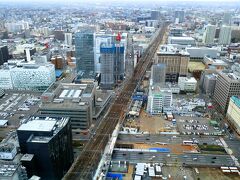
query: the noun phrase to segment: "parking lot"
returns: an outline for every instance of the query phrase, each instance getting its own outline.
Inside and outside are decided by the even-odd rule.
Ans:
[[[4,120],[8,120],[8,127],[14,128],[18,127],[21,120],[30,115],[34,114],[37,110],[39,106],[41,93],[35,92],[28,93],[9,91],[11,92],[5,91],[5,95],[0,99],[0,119]],[[0,134],[1,137],[3,135],[1,134]]]
[[[220,135],[221,131],[215,127],[209,125],[209,119],[200,117],[196,117],[182,116],[175,116],[178,130],[181,134],[185,134],[204,135]]]

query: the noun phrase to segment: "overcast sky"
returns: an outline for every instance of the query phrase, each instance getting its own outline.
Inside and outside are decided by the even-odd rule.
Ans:
[[[83,1],[88,2],[107,2],[109,3],[111,1],[126,2],[130,2],[134,1],[139,2],[167,2],[171,1],[182,2],[190,1],[195,2],[195,1],[204,2],[240,2],[240,0],[166,0],[168,1],[164,0],[88,0],[90,1],[84,0],[0,0],[0,2],[37,2],[35,1],[42,2],[64,2],[68,1],[73,2],[85,2]]]

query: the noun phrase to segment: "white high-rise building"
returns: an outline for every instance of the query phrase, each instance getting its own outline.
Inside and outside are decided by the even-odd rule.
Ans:
[[[223,16],[223,24],[227,25],[231,25],[231,15],[232,17],[231,12],[225,12]]]
[[[72,44],[72,33],[68,32],[64,34],[65,38],[65,44],[71,46]]]
[[[16,64],[19,66],[13,65],[5,65],[2,70],[1,68],[0,71],[0,88],[5,89],[30,90],[43,91],[47,89],[54,81],[55,83],[55,68],[53,64],[49,63],[44,64],[30,63],[21,62]]]
[[[216,26],[214,25],[210,25],[210,24],[206,26],[205,31],[203,37],[203,43],[208,44],[213,44],[214,42],[216,31]]]
[[[232,31],[231,26],[229,26],[223,25],[220,30],[219,39],[219,44],[225,45],[230,44],[231,40],[231,33]]]
[[[147,110],[150,114],[158,114],[162,113],[163,109],[164,108],[168,108],[172,106],[172,90],[168,87],[161,87],[158,85],[154,85],[156,86],[150,86],[149,91],[148,99]]]

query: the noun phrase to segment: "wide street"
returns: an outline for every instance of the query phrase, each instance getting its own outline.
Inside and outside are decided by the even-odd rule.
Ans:
[[[233,161],[229,155],[225,155],[195,154],[191,153],[179,154],[173,154],[157,152],[138,151],[130,151],[127,149],[115,149],[113,153],[112,160],[115,161],[127,161],[131,163],[140,163],[140,162],[144,163],[148,162],[170,164],[177,164],[184,165],[189,166],[187,165],[198,166],[210,166],[214,167],[227,166],[234,166],[234,162]]]

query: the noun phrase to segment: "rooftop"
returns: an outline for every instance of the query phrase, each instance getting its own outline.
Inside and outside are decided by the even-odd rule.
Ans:
[[[18,129],[18,130],[25,131],[41,131],[48,132],[52,131],[56,123],[56,120],[50,120],[52,121],[46,120],[31,120],[33,121],[28,121],[28,122],[21,125]]]
[[[67,123],[69,120],[69,118],[67,117],[52,117],[54,116],[49,117],[45,116],[32,116],[24,122],[23,123],[18,129],[17,131],[24,131],[37,132],[41,132],[41,136],[35,136],[34,133],[32,134],[28,140],[28,141],[32,142],[45,143],[52,139]]]
[[[177,54],[182,55],[189,56],[189,53],[184,50],[180,50],[172,45],[161,45],[159,51],[156,53],[161,54],[169,54],[173,55]]]
[[[1,162],[0,165],[0,179],[6,177],[12,177],[15,173],[17,170],[19,166],[18,164],[7,162]]]

